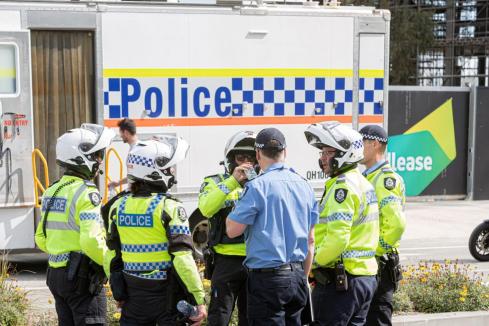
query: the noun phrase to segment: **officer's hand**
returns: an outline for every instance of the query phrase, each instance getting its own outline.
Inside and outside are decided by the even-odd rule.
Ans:
[[[244,163],[234,169],[232,176],[241,184],[243,184],[247,179],[246,174],[245,172],[249,169],[253,168],[253,166],[252,165],[248,163]]]
[[[117,181],[113,181],[109,183],[108,186],[109,190],[110,188],[114,188],[118,186],[119,186],[119,182]]]
[[[207,316],[207,311],[205,305],[197,305],[198,315],[194,317],[190,317],[189,319],[195,322],[190,326],[200,326]]]

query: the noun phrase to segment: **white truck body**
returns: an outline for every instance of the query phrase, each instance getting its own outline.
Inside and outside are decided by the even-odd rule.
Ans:
[[[34,196],[30,153],[34,149],[31,74],[37,67],[31,67],[30,52],[30,31],[39,29],[90,30],[94,33],[95,86],[96,122],[115,128],[121,118],[127,117],[137,120],[139,138],[144,139],[159,134],[179,135],[189,141],[191,147],[187,159],[177,166],[177,186],[172,191],[183,200],[190,216],[196,209],[197,195],[203,178],[223,171],[224,146],[227,139],[239,130],[260,130],[268,126],[275,126],[284,132],[287,142],[287,164],[309,180],[316,189],[322,188],[325,178],[319,170],[317,150],[307,145],[303,132],[308,124],[328,120],[336,120],[357,127],[368,123],[387,124],[387,106],[389,27],[389,12],[367,7],[328,7],[305,5],[220,6],[212,5],[175,5],[162,3],[88,2],[0,2],[0,112],[2,116],[3,152],[8,147],[15,169],[6,168],[5,159],[0,166],[0,249],[34,248],[33,236],[35,228]],[[112,146],[125,158],[130,147],[117,139]],[[115,160],[107,173],[117,180],[118,170]],[[11,51],[12,46],[16,64],[11,64]],[[22,176],[16,178],[14,173],[17,169]]]

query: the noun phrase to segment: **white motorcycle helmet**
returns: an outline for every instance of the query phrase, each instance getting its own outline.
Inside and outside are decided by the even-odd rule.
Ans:
[[[337,152],[333,160],[331,160],[331,168],[332,172],[347,166],[355,164],[361,161],[364,157],[363,150],[363,140],[361,135],[356,131],[336,121],[330,121],[326,122],[309,125],[305,132],[306,138],[309,144],[321,150],[325,145],[336,149]]]
[[[227,142],[225,146],[224,153],[225,159],[224,161],[227,172],[231,174],[236,166],[235,160],[234,156],[238,153],[242,153],[250,155],[255,158],[255,144],[256,134],[252,131],[240,131],[232,136]]]
[[[75,172],[87,179],[92,179],[96,174],[99,168],[99,162],[97,162],[97,158],[103,159],[105,154],[105,150],[110,144],[115,135],[114,131],[97,124],[83,123],[80,128],[71,129],[57,139],[56,150],[56,158],[58,165]]]
[[[134,146],[127,157],[128,178],[130,182],[140,181],[161,189],[164,193],[176,183],[173,166],[183,160],[188,153],[189,145],[183,138],[171,136],[158,136],[151,140],[141,142]]]

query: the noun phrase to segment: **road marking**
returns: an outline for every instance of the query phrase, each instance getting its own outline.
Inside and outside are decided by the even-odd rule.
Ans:
[[[405,248],[401,247],[401,254],[402,256],[402,252],[408,250],[406,251],[413,250],[429,250],[448,249],[454,249],[467,248],[467,246],[442,246],[438,247],[421,247],[409,248]]]

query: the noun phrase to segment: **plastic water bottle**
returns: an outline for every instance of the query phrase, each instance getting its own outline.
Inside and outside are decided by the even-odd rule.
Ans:
[[[177,304],[177,310],[186,318],[193,317],[198,315],[198,308],[190,304],[186,301],[184,300],[180,300]]]

